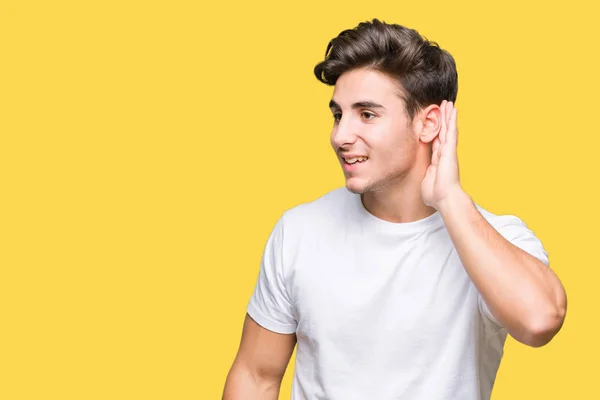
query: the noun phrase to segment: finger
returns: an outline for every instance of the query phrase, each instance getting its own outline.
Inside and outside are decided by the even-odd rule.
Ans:
[[[451,142],[454,148],[457,144],[458,138],[457,117],[457,109],[453,108],[451,113],[450,114],[449,125],[450,129],[448,131],[448,136],[447,140]]]
[[[446,141],[448,137],[448,131],[452,129],[454,127],[451,125],[451,121],[452,111],[454,109],[454,105],[453,102],[448,102],[446,108],[446,114],[445,112],[446,118]]]
[[[432,163],[433,165],[437,165],[439,161],[439,152],[440,142],[439,137],[436,137],[436,139],[434,139],[432,149]]]
[[[447,103],[445,99],[440,106],[441,112],[441,127],[440,132],[438,136],[439,137],[442,144],[445,142],[446,136],[446,131],[447,127],[446,120],[446,107]]]

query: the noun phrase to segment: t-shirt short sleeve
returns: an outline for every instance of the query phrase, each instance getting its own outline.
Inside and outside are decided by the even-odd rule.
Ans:
[[[495,229],[506,239],[512,244],[540,260],[547,266],[549,266],[548,254],[544,248],[541,242],[522,220],[514,216],[502,216],[503,222]],[[479,294],[479,306],[482,313],[498,327],[501,325],[492,314],[482,296]]]
[[[287,287],[283,251],[283,216],[277,222],[268,239],[262,256],[258,278],[254,290],[247,307],[247,311],[250,317],[263,327],[276,333],[289,334],[296,332],[297,323],[292,302]]]

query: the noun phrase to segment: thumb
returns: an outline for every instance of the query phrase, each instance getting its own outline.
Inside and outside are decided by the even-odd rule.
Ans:
[[[431,179],[432,176],[434,176],[437,168],[434,164],[430,164],[426,172],[424,179],[425,180]]]

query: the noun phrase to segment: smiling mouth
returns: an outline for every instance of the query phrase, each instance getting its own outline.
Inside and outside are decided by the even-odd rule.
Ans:
[[[358,163],[362,163],[368,160],[368,157],[356,157],[354,158],[343,158],[344,162],[350,165],[356,164]]]

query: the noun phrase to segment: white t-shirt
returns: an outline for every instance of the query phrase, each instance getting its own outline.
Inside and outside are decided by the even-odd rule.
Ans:
[[[332,191],[315,200],[287,210],[276,223],[266,244],[256,286],[247,308],[248,313],[258,324],[271,331],[297,335],[296,361],[291,398],[295,400],[489,400],[501,358],[507,333],[492,316],[459,259],[439,212],[418,221],[407,223],[393,223],[376,218],[363,207],[360,197],[343,187]],[[488,222],[509,241],[548,264],[547,254],[540,242],[521,220],[514,216],[492,214],[477,206]]]

